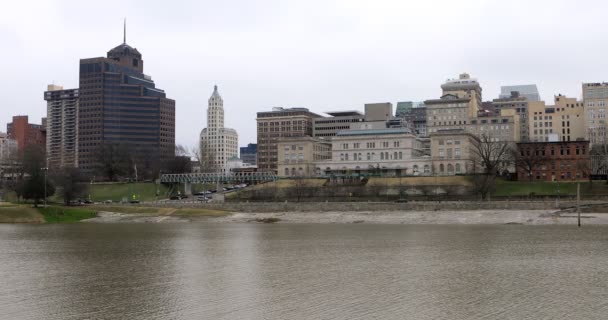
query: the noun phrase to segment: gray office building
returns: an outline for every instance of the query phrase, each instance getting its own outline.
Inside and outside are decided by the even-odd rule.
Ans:
[[[528,101],[540,101],[541,99],[538,90],[537,86],[534,84],[527,85],[519,85],[505,86],[501,86],[501,92],[498,99],[508,99],[512,97],[512,92],[519,92],[519,96],[527,98]]]
[[[313,137],[335,137],[339,131],[350,130],[353,123],[359,123],[364,122],[365,115],[358,111],[339,111],[335,112],[325,112],[330,117],[320,117],[313,119]]]

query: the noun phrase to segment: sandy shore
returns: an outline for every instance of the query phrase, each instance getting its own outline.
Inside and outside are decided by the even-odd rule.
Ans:
[[[542,210],[521,211],[511,210],[477,210],[475,211],[433,211],[413,212],[409,211],[369,212],[293,212],[271,213],[233,213],[226,216],[217,217],[156,215],[134,214],[126,214],[107,212],[100,212],[96,218],[85,220],[85,222],[111,223],[130,222],[160,223],[167,222],[194,222],[217,223],[257,223],[264,220],[276,218],[279,223],[320,223],[324,224],[337,223],[398,224],[508,224],[541,225],[557,224],[564,225],[572,225],[577,223],[577,214]],[[582,224],[604,225],[608,223],[608,213],[582,213]]]

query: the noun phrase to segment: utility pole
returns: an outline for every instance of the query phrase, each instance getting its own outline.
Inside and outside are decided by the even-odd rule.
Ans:
[[[580,203],[580,183],[581,182],[577,183],[577,209],[578,223],[578,227],[581,227],[581,220]]]

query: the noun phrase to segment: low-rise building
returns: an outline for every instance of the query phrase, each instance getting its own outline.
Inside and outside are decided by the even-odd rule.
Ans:
[[[517,165],[517,175],[519,180],[526,181],[530,180],[539,181],[562,181],[586,179],[591,172],[591,166],[589,145],[589,141],[559,141],[555,142],[536,142],[518,143],[517,148],[520,158],[519,162],[524,162],[526,158],[530,159],[527,164]]]
[[[415,174],[423,174],[424,166],[430,158],[424,156],[422,140],[414,135],[406,128],[385,128],[383,129],[370,129],[341,131],[332,139],[331,160],[316,162],[316,172],[326,175],[343,174],[347,175],[370,174],[380,174],[388,176],[399,176]]]
[[[9,137],[17,141],[19,151],[22,152],[28,145],[37,145],[44,149],[46,148],[46,118],[42,118],[42,124],[35,124],[29,123],[29,117],[26,115],[22,116],[15,116],[12,118],[12,122],[7,124],[7,133]]]
[[[322,173],[315,171],[315,163],[331,160],[331,143],[324,139],[309,137],[293,137],[291,138],[282,138],[277,141],[278,157],[278,175],[283,177],[298,176],[317,176]]]
[[[238,170],[243,169],[247,169],[256,168],[256,166],[245,162],[241,159],[237,157],[232,157],[226,161],[225,168],[224,172],[227,174],[232,174],[236,172],[241,172]]]
[[[454,175],[475,173],[475,156],[472,149],[476,143],[479,143],[479,139],[474,135],[462,129],[456,129],[452,130],[444,130],[432,133],[430,137],[432,161],[430,171],[434,175]]]
[[[253,165],[257,165],[257,144],[253,143],[249,143],[246,147],[240,147],[240,157],[243,161],[245,163]]]
[[[321,116],[312,112],[305,108],[282,108],[278,107],[271,110],[273,111],[258,112],[256,120],[257,124],[257,164],[259,172],[273,172],[278,173],[278,157],[279,151],[277,142],[280,138],[291,137],[313,136],[313,119],[321,117]]]

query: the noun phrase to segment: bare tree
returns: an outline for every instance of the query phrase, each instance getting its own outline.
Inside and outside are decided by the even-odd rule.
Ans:
[[[166,161],[164,165],[163,172],[167,173],[176,174],[188,173],[192,172],[191,159],[191,155],[189,151],[183,146],[179,144],[175,146],[175,155],[171,158]]]
[[[292,189],[293,190],[293,194],[296,198],[298,203],[303,198],[312,196],[311,191],[312,187],[309,182],[308,177],[307,177],[303,175],[298,175],[292,178],[294,182]]]
[[[471,153],[473,160],[479,164],[481,172],[475,176],[475,181],[477,190],[481,195],[483,200],[487,199],[487,195],[491,192],[495,185],[496,176],[500,174],[501,170],[506,167],[504,165],[510,163],[512,154],[511,147],[508,142],[498,141],[483,133],[478,139],[474,139],[471,148]]]
[[[88,192],[88,188],[89,184],[84,182],[86,178],[78,168],[71,167],[67,167],[61,169],[54,174],[53,180],[57,185],[59,187],[57,191],[63,199],[65,205],[70,205],[71,201],[80,198],[84,197]]]
[[[591,171],[595,174],[606,174],[606,184],[608,184],[608,143],[598,143],[593,146],[590,153],[592,158],[594,158],[592,170]]]
[[[102,176],[106,178],[110,181],[114,181],[119,177],[128,174],[134,170],[135,168],[132,157],[132,153],[130,149],[124,145],[111,143],[107,143],[99,146],[96,152],[96,171]]]
[[[216,161],[216,156],[215,151],[207,142],[201,141],[200,146],[197,153],[195,153],[201,169],[201,172],[206,173],[217,173],[219,167]]]
[[[520,169],[526,173],[530,182],[533,180],[533,175],[534,169],[546,163],[548,160],[544,152],[545,152],[543,148],[535,145],[534,146],[528,145],[521,145],[516,149],[511,149],[512,155],[512,159],[514,159],[516,167]]]

